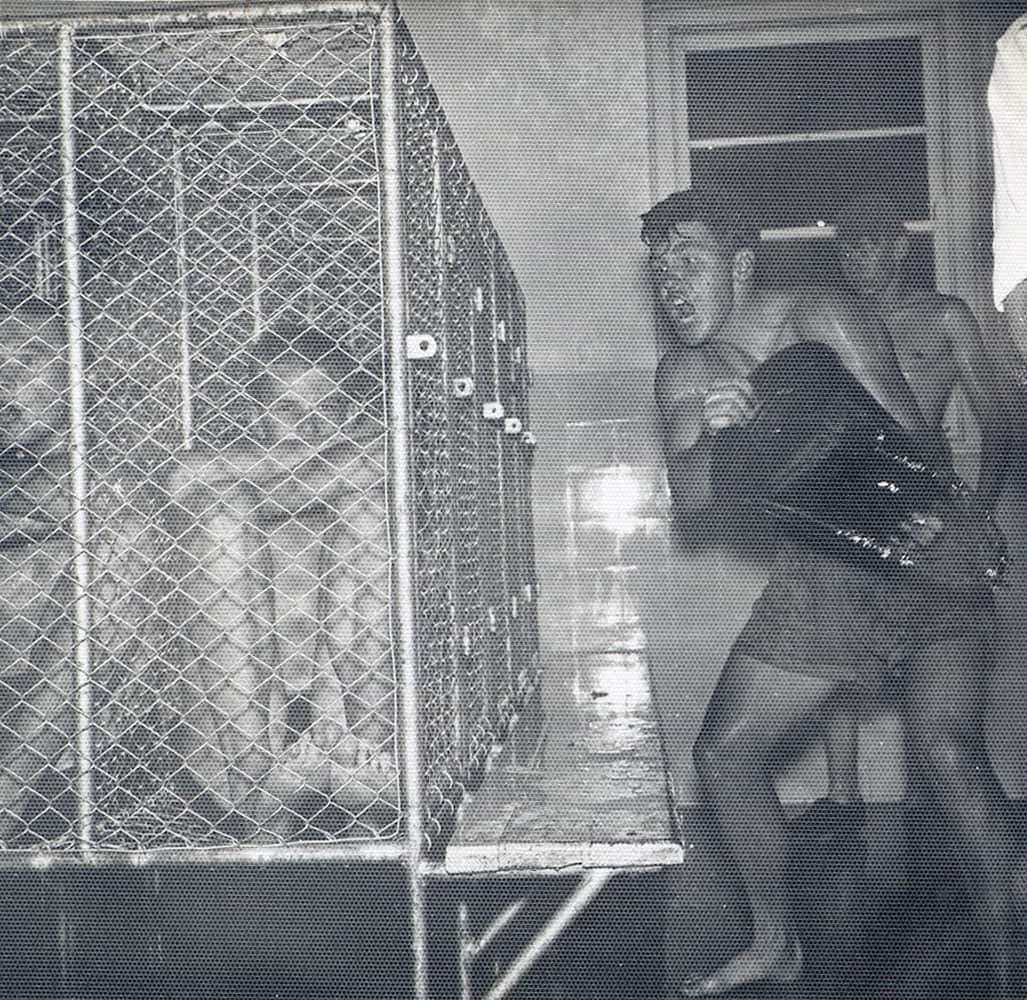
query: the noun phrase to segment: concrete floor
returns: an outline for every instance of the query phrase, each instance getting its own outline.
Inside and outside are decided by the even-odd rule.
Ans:
[[[249,869],[201,868],[163,872],[6,873],[0,881],[0,995],[4,998],[212,998],[216,1000],[390,1000],[409,996],[409,942],[403,873],[388,866],[340,871],[329,866],[274,866]],[[738,997],[822,1000],[973,1000],[986,995],[980,947],[936,823],[928,822],[923,857],[933,859],[920,883],[904,848],[905,826],[900,806],[874,806],[867,825],[865,851],[813,850],[795,827],[792,882],[807,960],[806,976],[795,987],[739,991]],[[517,989],[519,1000],[612,1000],[674,997],[674,983],[709,970],[745,943],[748,931],[744,899],[707,816],[696,810],[684,818],[685,864],[662,872],[618,876]],[[459,996],[455,969],[453,912],[461,890],[474,901],[498,905],[526,888],[522,882],[494,881],[434,884],[431,893],[434,998],[445,1000]],[[555,903],[565,879],[536,881],[537,912]],[[494,956],[503,964],[517,941],[517,928]]]
[[[905,851],[906,828],[901,805],[882,805],[871,808],[864,845],[850,850],[813,850],[802,837],[800,823],[793,823],[792,864],[793,904],[799,917],[806,961],[804,978],[790,987],[755,986],[732,993],[733,997],[790,1000],[971,1000],[987,997],[988,985],[983,956],[949,847],[932,819],[921,833],[920,861]],[[691,845],[685,865],[659,874],[621,880],[569,934],[548,966],[519,997],[568,1000],[639,997],[676,998],[675,984],[711,970],[747,943],[749,929],[744,897],[706,817],[696,810],[685,821],[685,842]],[[916,814],[911,823],[924,822],[924,814]]]

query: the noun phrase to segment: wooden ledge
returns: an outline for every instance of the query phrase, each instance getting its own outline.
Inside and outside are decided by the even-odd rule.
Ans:
[[[675,832],[664,757],[650,691],[648,666],[642,653],[568,654],[547,664],[543,679],[544,729],[536,759],[527,766],[500,754],[480,789],[463,803],[445,857],[445,870],[453,875],[510,874],[559,874],[569,870],[595,868],[644,869],[682,863],[684,853]]]

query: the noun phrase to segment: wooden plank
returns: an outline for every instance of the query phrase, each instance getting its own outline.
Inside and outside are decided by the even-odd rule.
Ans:
[[[544,674],[543,701],[546,716],[543,741],[534,767],[518,767],[501,755],[479,792],[463,806],[446,855],[446,869],[455,874],[549,871],[594,867],[639,868],[681,863],[683,857],[671,811],[664,758],[650,693],[647,663],[641,654],[603,653],[554,658]]]
[[[500,765],[489,776],[478,791],[464,800],[459,809],[455,831],[446,851],[446,868],[455,874],[498,871],[500,867],[499,850],[503,832],[518,806],[516,776],[505,772]],[[468,835],[461,836],[461,831],[466,831]]]

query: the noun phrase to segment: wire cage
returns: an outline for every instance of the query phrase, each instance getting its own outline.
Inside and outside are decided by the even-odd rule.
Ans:
[[[521,292],[404,24],[387,4],[336,2],[0,25],[0,364],[3,368],[0,433],[0,864],[316,856],[419,858],[443,847],[463,792],[475,786],[539,675],[532,531],[525,308]]]

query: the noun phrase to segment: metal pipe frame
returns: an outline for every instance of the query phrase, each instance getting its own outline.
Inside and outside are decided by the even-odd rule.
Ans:
[[[466,953],[469,958],[474,958],[488,947],[491,943],[505,928],[521,912],[528,902],[527,898],[522,898],[509,906],[484,930],[478,938],[468,937],[466,944]]]
[[[260,339],[264,322],[261,295],[260,244],[259,226],[260,218],[258,205],[254,204],[250,211],[251,260],[252,304],[252,341],[255,345]]]
[[[180,389],[183,448],[189,450],[192,446],[193,411],[192,406],[191,349],[191,309],[188,286],[188,252],[186,230],[185,195],[185,183],[180,139],[176,134],[173,138],[173,155],[172,160],[176,245],[175,250],[180,309]]]
[[[85,869],[148,868],[188,865],[218,866],[223,865],[255,865],[263,867],[281,864],[333,862],[347,864],[405,862],[409,853],[405,839],[398,838],[393,840],[325,843],[182,848],[156,848],[148,850],[94,850],[87,855],[69,852],[34,850],[17,850],[2,853],[1,870],[42,871],[65,868]]]
[[[499,980],[486,995],[484,1000],[499,1000],[508,995],[550,946],[589,904],[618,871],[614,869],[595,869],[584,874],[574,890],[525,947]],[[504,909],[476,939],[471,932],[467,903],[460,901],[458,912],[458,958],[462,1000],[473,1000],[471,971],[474,961],[523,910],[529,902],[527,897],[517,900]]]
[[[423,899],[425,866],[421,859],[420,780],[411,521],[409,435],[410,416],[405,387],[403,195],[401,171],[394,24],[398,16],[394,6],[379,0],[337,0],[191,11],[151,16],[110,16],[31,20],[0,26],[0,37],[18,31],[57,29],[61,137],[62,205],[70,385],[75,596],[75,666],[78,829],[79,851],[26,850],[0,853],[0,869],[40,871],[58,868],[138,868],[182,864],[258,864],[337,861],[342,863],[407,862],[415,887],[415,948],[420,979],[426,983]],[[387,323],[393,352],[391,470],[395,501],[393,529],[398,541],[397,571],[403,656],[403,686],[401,693],[407,760],[404,777],[409,837],[378,841],[132,850],[94,850],[91,831],[93,792],[91,711],[91,630],[86,407],[77,193],[74,105],[74,42],[78,29],[107,25],[129,27],[247,21],[334,13],[380,15],[379,52],[387,94],[382,106],[385,224],[383,236]],[[185,447],[190,443],[191,413],[188,334],[191,308],[184,282],[186,265],[184,177],[180,144],[176,140],[172,162],[176,232],[176,263],[182,296],[180,315],[183,433]],[[261,322],[258,308],[253,323]],[[255,207],[250,222],[259,216]]]
[[[0,25],[0,35],[57,30],[60,42],[61,130],[64,235],[72,425],[76,645],[75,664],[77,707],[81,721],[77,736],[80,851],[72,853],[32,851],[7,853],[0,866],[43,871],[57,866],[156,868],[176,864],[294,864],[299,862],[404,863],[408,874],[414,997],[429,1000],[426,889],[428,876],[446,874],[423,857],[424,826],[416,624],[414,509],[412,492],[411,407],[407,382],[404,202],[396,6],[394,0],[329,0],[171,12],[149,15],[108,15],[55,19],[38,18]],[[339,14],[378,16],[381,158],[383,311],[390,355],[389,479],[393,562],[394,618],[398,632],[400,722],[406,838],[355,843],[152,849],[144,851],[95,851],[91,842],[92,775],[91,771],[90,628],[84,360],[73,110],[73,44],[77,30],[207,26]],[[589,870],[487,994],[485,1000],[502,1000],[617,872],[614,868]],[[477,938],[472,937],[465,905],[459,913],[461,982],[469,990],[471,964],[522,912],[529,901],[522,898],[506,908]],[[180,266],[185,265],[183,185],[181,151],[175,147],[176,220],[181,228],[178,250]],[[183,377],[187,380],[189,303],[182,297]],[[188,384],[183,383],[183,416],[187,415]],[[502,475],[502,439],[498,464]],[[493,366],[496,362],[496,345],[493,337]]]
[[[30,18],[0,24],[0,38],[12,34],[36,33],[47,30],[110,28],[126,28],[141,25],[151,28],[166,27],[227,24],[306,16],[339,14],[381,16],[389,5],[388,0],[313,0],[306,2],[299,1],[264,5],[251,4],[192,10],[158,12],[147,14],[96,14],[89,16],[57,18]]]
[[[584,875],[578,885],[519,955],[482,1000],[501,1000],[508,995],[545,952],[598,894],[616,873],[616,869],[595,869]]]
[[[399,67],[396,28],[399,14],[391,1],[380,19],[380,119],[382,159],[380,173],[383,198],[383,271],[386,321],[390,346],[390,435],[388,465],[391,480],[390,503],[393,542],[394,616],[398,623],[401,678],[400,692],[404,789],[406,794],[407,856],[414,976],[414,996],[419,1000],[429,1000],[427,945],[426,884],[422,869],[423,831],[422,775],[414,581],[416,569],[414,542],[410,428],[411,418],[407,383],[404,200],[402,168],[401,115],[398,81]]]
[[[291,98],[287,101],[247,101],[191,103],[181,102],[174,104],[155,104],[143,102],[138,105],[140,111],[163,116],[182,113],[199,109],[211,114],[223,111],[254,111],[263,112],[270,109],[285,108],[307,108],[323,106],[349,107],[366,103],[373,99],[372,93],[346,94],[338,97]]]
[[[84,855],[90,851],[93,792],[92,775],[91,646],[91,628],[89,596],[90,567],[87,547],[89,539],[85,373],[76,179],[76,160],[74,130],[73,53],[74,28],[65,25],[60,31],[58,76],[60,89],[62,198],[63,210],[66,288],[67,304],[66,321],[69,349],[69,375],[73,512],[72,517],[75,630],[75,674],[77,721],[76,742],[76,779],[79,844]]]

